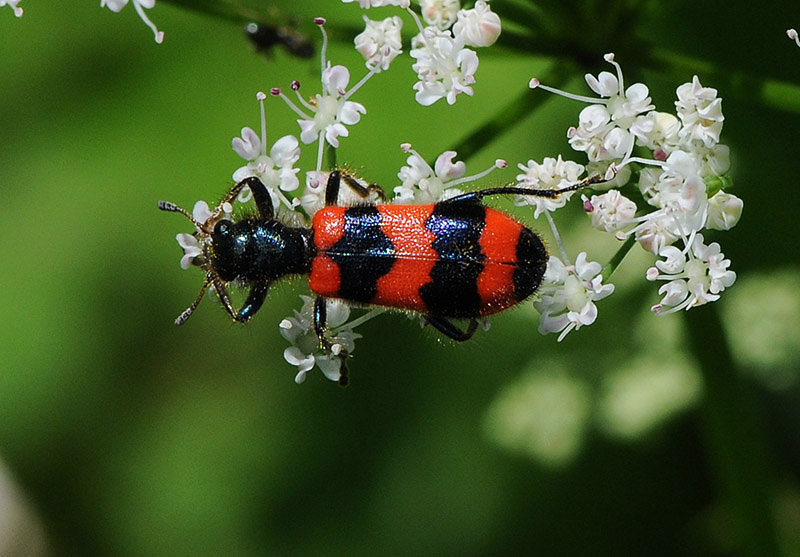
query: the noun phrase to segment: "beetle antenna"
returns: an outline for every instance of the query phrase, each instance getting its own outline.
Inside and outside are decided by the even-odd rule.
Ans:
[[[186,322],[191,315],[198,306],[202,300],[207,289],[212,280],[213,279],[208,275],[197,297],[191,305],[178,316],[175,320],[175,325],[179,326]]]
[[[554,197],[561,194],[586,188],[592,185],[600,183],[604,183],[610,181],[598,174],[597,174],[584,179],[578,183],[556,190],[543,190],[553,195]],[[549,195],[545,196],[549,198]]]
[[[201,230],[203,229],[203,225],[196,220],[188,211],[182,208],[171,202],[162,200],[158,202],[158,208],[163,211],[180,213],[190,220],[197,228]]]
[[[594,175],[583,180],[578,183],[559,189],[532,189],[528,187],[514,186],[506,186],[475,191],[465,193],[443,200],[442,203],[451,203],[482,200],[485,197],[495,195],[507,195],[511,194],[552,199],[556,198],[561,194],[579,190],[596,184],[610,181],[599,175]]]

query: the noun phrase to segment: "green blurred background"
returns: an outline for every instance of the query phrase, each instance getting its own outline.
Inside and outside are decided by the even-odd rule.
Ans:
[[[159,47],[130,6],[117,15],[90,2],[25,2],[23,19],[0,7],[0,187],[2,286],[0,335],[0,475],[13,491],[0,490],[0,509],[20,522],[0,521],[0,552],[63,555],[537,554],[542,555],[800,555],[800,271],[796,241],[798,129],[800,125],[800,50],[784,36],[786,27],[800,27],[800,8],[793,2],[641,2],[542,2],[538,6],[552,18],[528,45],[482,51],[475,96],[423,109],[412,101],[413,72],[405,55],[355,96],[369,111],[337,154],[369,180],[393,186],[405,156],[398,147],[407,140],[430,159],[459,143],[526,93],[530,76],[569,75],[562,87],[586,93],[582,73],[609,69],[601,55],[614,50],[629,82],[644,80],[658,109],[671,112],[675,88],[697,73],[704,85],[719,88],[726,117],[722,141],[731,146],[733,192],[745,199],[745,214],[736,229],[716,235],[739,278],[718,304],[660,319],[647,311],[659,296],[642,278],[649,258],[633,252],[613,279],[618,293],[599,303],[599,322],[558,342],[536,332],[537,316],[530,306],[507,312],[469,343],[456,346],[400,315],[385,315],[360,328],[350,387],[343,390],[316,373],[298,387],[277,328],[307,290],[301,278],[274,289],[255,321],[238,327],[209,300],[183,328],[172,321],[192,301],[202,280],[198,270],[181,272],[174,235],[190,231],[185,220],[156,211],[159,198],[190,207],[196,199],[218,200],[241,162],[229,145],[243,126],[259,127],[255,93],[299,79],[308,95],[318,91],[318,59],[298,60],[278,50],[270,61],[251,50],[238,24],[160,2],[148,14],[167,35]],[[479,137],[467,167],[477,172],[503,156],[512,166],[488,182],[513,180],[517,162],[569,153],[564,133],[582,106],[535,91],[544,103],[497,138]],[[321,14],[337,25],[361,26],[359,8],[331,0],[273,3],[304,21]],[[566,245],[603,261],[617,249],[576,214],[566,233]],[[294,116],[280,101],[267,99],[269,138],[298,133]],[[358,56],[340,32],[328,58],[351,68],[352,83],[363,74]],[[498,13],[531,3],[494,1]],[[304,153],[304,169],[313,165],[313,147]]]

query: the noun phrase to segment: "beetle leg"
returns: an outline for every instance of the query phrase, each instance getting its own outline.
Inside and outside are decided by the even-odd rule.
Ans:
[[[258,310],[263,303],[267,293],[269,284],[265,283],[253,285],[242,307],[237,311],[234,307],[225,283],[215,276],[211,276],[211,281],[223,307],[234,321],[242,323],[247,322]]]
[[[477,319],[471,318],[465,330],[460,329],[451,321],[445,318],[441,318],[432,316],[425,316],[426,321],[440,332],[455,341],[462,342],[470,339],[476,331],[478,324]]]
[[[327,337],[327,306],[325,298],[318,296],[315,300],[313,312],[314,320],[314,329],[320,344],[324,351],[329,354],[334,355],[333,345]],[[342,386],[347,386],[349,379],[349,375],[346,360],[349,355],[345,350],[340,350],[335,356],[341,361],[339,384]]]
[[[326,206],[338,205],[337,204],[342,181],[358,195],[363,198],[367,198],[370,194],[374,193],[383,201],[387,200],[384,190],[376,184],[369,184],[365,186],[352,176],[347,174],[343,174],[339,169],[331,171],[326,185],[325,196],[325,202]]]
[[[236,311],[233,306],[231,299],[226,286],[216,275],[209,273],[209,277],[216,293],[223,307],[233,320],[236,320]]]
[[[269,284],[265,282],[261,283],[257,283],[252,285],[249,293],[244,303],[237,313],[235,320],[241,322],[246,322],[259,310],[263,303],[267,294],[269,288]]]
[[[174,320],[175,324],[179,326],[186,322],[201,302],[205,294],[207,289],[212,284],[213,278],[209,273],[206,278],[198,295],[192,304],[185,310],[181,313],[179,317]]]
[[[250,177],[242,181],[248,182],[248,186],[253,194],[254,200],[260,217],[265,220],[270,220],[274,218],[274,209],[271,197],[267,189],[261,181],[261,180],[256,177]]]
[[[325,191],[325,205],[328,206],[336,205],[337,203],[341,180],[341,174],[339,170],[332,170],[329,175]]]
[[[249,187],[253,195],[259,215],[263,219],[268,220],[274,218],[274,209],[270,195],[263,183],[257,176],[250,176],[236,183],[220,202],[219,207],[226,203],[232,203],[233,201],[245,187]]]
[[[352,176],[344,174],[340,176],[348,186],[358,195],[363,198],[367,198],[371,193],[375,193],[383,202],[387,199],[384,191],[379,185],[372,183],[364,185]]]
[[[236,183],[231,188],[222,199],[219,204],[229,203],[233,201],[245,187],[257,187],[257,184],[261,184],[261,188],[265,188],[259,177],[252,176],[243,179]]]

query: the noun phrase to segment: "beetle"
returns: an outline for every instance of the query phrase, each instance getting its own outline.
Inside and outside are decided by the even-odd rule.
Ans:
[[[202,252],[192,262],[207,273],[198,297],[174,322],[183,325],[197,307],[208,288],[212,286],[232,320],[246,323],[261,308],[271,284],[287,275],[308,274],[310,290],[316,295],[313,312],[314,328],[322,348],[332,354],[332,344],[326,337],[326,298],[336,298],[358,305],[382,306],[419,313],[433,327],[456,342],[470,339],[478,327],[478,319],[507,309],[529,298],[541,284],[549,256],[541,237],[514,218],[483,203],[485,196],[520,195],[552,198],[603,180],[596,176],[562,189],[538,190],[509,186],[492,188],[466,193],[429,205],[363,204],[345,207],[337,204],[342,182],[365,200],[373,193],[384,197],[379,185],[365,185],[340,169],[329,173],[324,195],[325,206],[314,214],[310,228],[287,226],[277,220],[269,192],[257,176],[246,178],[234,185],[204,222],[197,221],[188,211],[166,200],[158,203],[159,210],[181,213],[193,222]],[[257,214],[235,220],[226,216],[226,209],[246,186],[252,192]],[[228,291],[230,284],[245,285],[249,290],[241,307],[235,309]],[[337,354],[342,359],[341,384],[347,384],[346,353]],[[467,320],[466,328],[459,328],[452,320]]]

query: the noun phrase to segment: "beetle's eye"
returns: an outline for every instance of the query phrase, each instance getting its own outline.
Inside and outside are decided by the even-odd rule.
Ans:
[[[227,220],[221,220],[215,225],[214,234],[226,234],[229,232],[231,223]]]

